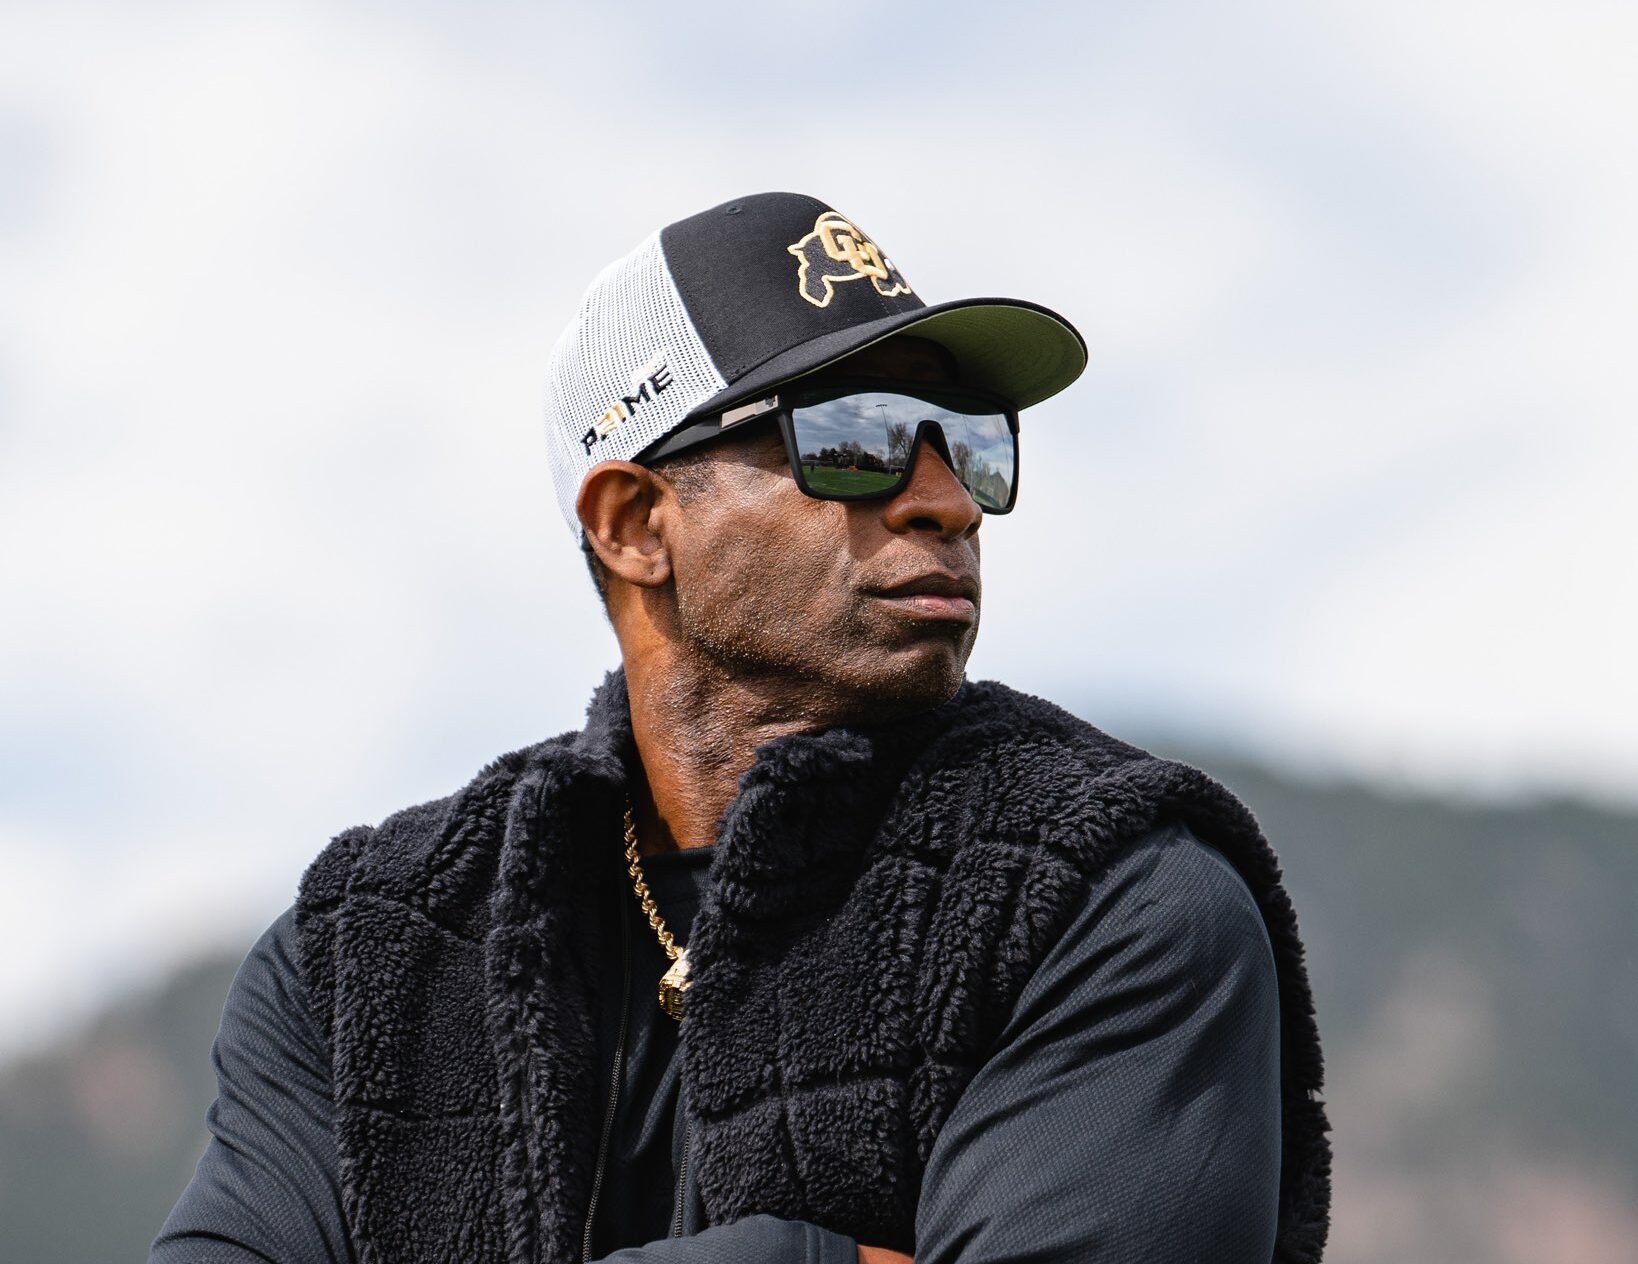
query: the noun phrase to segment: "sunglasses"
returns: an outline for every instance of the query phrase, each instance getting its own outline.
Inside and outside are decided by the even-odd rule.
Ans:
[[[1007,513],[1013,508],[1018,488],[1018,410],[998,397],[969,387],[833,380],[807,387],[795,383],[767,397],[682,428],[636,456],[646,466],[718,439],[753,421],[777,418],[795,481],[802,492],[817,499],[852,501],[892,498],[910,481],[925,438],[984,513]]]

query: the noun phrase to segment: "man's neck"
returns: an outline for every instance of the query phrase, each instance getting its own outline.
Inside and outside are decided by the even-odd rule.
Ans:
[[[632,731],[647,784],[633,786],[633,802],[641,854],[713,845],[721,818],[738,793],[738,778],[753,764],[757,747],[784,735],[821,730],[837,722],[821,707],[803,708],[800,692],[789,679],[773,682],[741,678],[713,664],[685,661],[666,646],[656,646],[624,658]]]

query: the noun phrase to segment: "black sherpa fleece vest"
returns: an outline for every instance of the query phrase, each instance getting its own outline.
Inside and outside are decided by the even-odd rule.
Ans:
[[[936,1135],[1039,964],[1117,848],[1176,818],[1228,857],[1255,895],[1272,943],[1280,990],[1283,1162],[1276,1261],[1318,1261],[1328,1228],[1330,1149],[1320,1091],[1322,1060],[1295,918],[1274,857],[1246,808],[1204,773],[1121,743],[1044,701],[990,682],[965,684],[948,704],[903,723],[783,738],[761,748],[723,822],[689,949],[693,980],[680,1033],[696,1175],[709,1224],[761,1212],[813,1222],[870,1243],[910,1251],[921,1174]],[[592,1003],[610,968],[591,948],[600,884],[623,872],[619,829],[628,772],[636,769],[624,677],[614,672],[593,699],[586,728],[497,758],[459,792],[338,835],[303,876],[297,909],[302,974],[331,1047],[343,1202],[360,1264],[570,1264],[579,1257],[602,1105]]]

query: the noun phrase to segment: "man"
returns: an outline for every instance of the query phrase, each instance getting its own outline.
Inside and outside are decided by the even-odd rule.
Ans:
[[[1032,304],[985,298],[927,307],[875,242],[833,209],[809,197],[765,193],[672,223],[600,274],[550,360],[549,438],[558,499],[601,592],[623,659],[592,701],[585,729],[497,758],[457,793],[340,834],[309,868],[296,903],[247,958],[223,1013],[211,1146],[155,1245],[152,1260],[765,1262],[1210,1261],[1317,1261],[1325,1239],[1330,1187],[1320,1052],[1294,917],[1273,856],[1244,807],[1199,771],[1145,755],[1038,699],[963,677],[980,618],[978,529],[1017,499],[1019,411],[1069,385],[1086,363],[1081,338],[1063,318]]]

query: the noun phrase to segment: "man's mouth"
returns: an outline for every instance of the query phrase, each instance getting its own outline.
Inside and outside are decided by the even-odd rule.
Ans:
[[[977,621],[979,588],[976,578],[941,571],[924,574],[891,586],[866,590],[867,594],[910,618],[947,621],[971,625]]]

